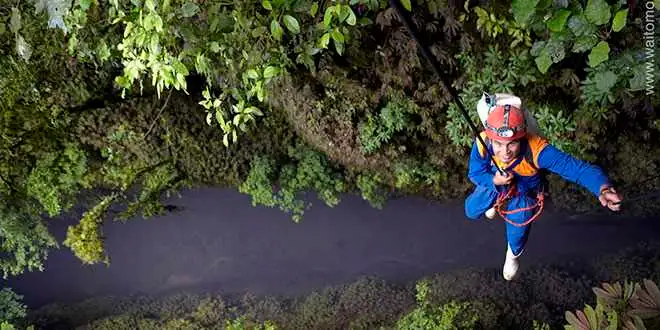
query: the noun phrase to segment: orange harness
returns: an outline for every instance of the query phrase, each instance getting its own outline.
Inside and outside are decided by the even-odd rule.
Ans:
[[[508,190],[499,193],[496,201],[494,207],[495,211],[507,222],[512,225],[519,227],[527,226],[538,218],[542,212],[544,205],[544,200],[545,196],[543,191],[539,191],[536,196],[537,202],[533,205],[528,207],[511,210],[508,211],[503,209],[503,208],[510,199],[517,194],[517,189],[515,184],[511,184]],[[507,218],[506,215],[513,214],[525,211],[531,210],[538,207],[538,211],[529,219],[522,223],[516,223]]]

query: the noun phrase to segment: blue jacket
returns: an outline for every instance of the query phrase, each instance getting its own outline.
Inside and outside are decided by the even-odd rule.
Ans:
[[[527,139],[523,139],[521,144],[520,157],[526,152],[525,148],[530,148],[534,149],[536,165],[539,169],[545,169],[560,176],[566,180],[580,185],[584,187],[597,197],[600,195],[600,187],[604,184],[609,184],[609,180],[601,168],[576,158],[571,155],[561,151],[541,138],[536,137],[536,140],[545,142],[543,143],[537,143],[535,147],[530,145]],[[484,187],[490,190],[498,190],[493,182],[493,178],[497,169],[492,163],[487,153],[482,156],[478,147],[479,142],[475,138],[470,157],[468,175],[470,180],[476,185]],[[515,174],[514,179],[520,192],[533,191],[538,190],[541,182],[538,173],[533,175],[522,175],[514,171],[509,171]]]

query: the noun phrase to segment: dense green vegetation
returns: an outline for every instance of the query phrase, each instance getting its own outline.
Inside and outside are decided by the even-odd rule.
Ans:
[[[103,248],[102,223],[109,217],[126,220],[139,214],[148,217],[166,211],[160,197],[186,186],[204,184],[233,187],[253,197],[253,203],[281,208],[299,222],[308,206],[299,193],[314,190],[327,205],[338,205],[344,192],[358,191],[377,208],[392,194],[419,194],[440,201],[464,196],[471,186],[464,175],[471,133],[442,85],[432,76],[395,12],[385,1],[318,2],[310,1],[113,1],[107,2],[42,0],[35,3],[6,1],[0,6],[0,79],[1,131],[0,206],[3,255],[0,264],[5,277],[40,268],[49,249],[60,245],[50,234],[43,219],[67,212],[77,200],[90,207],[78,225],[71,227],[64,243],[85,263],[110,262]],[[524,1],[458,6],[441,0],[407,3],[431,48],[460,91],[462,100],[472,108],[482,91],[511,92],[521,96],[538,119],[544,132],[558,147],[603,166],[626,194],[644,193],[660,183],[657,173],[660,151],[651,141],[657,140],[660,122],[651,107],[658,104],[657,94],[647,95],[646,87],[656,83],[649,74],[641,28],[644,16],[643,7],[629,8],[613,1]],[[552,177],[553,197],[562,205],[583,211],[597,203],[582,189]],[[124,205],[124,212],[109,214],[111,205]]]
[[[34,311],[24,321],[32,324],[38,328],[71,328],[85,325],[89,329],[378,329],[382,326],[389,329],[559,329],[566,325],[576,325],[584,312],[592,325],[583,329],[644,329],[625,326],[643,322],[647,329],[656,329],[660,324],[660,292],[653,284],[660,284],[660,246],[656,244],[638,244],[615,254],[589,260],[574,260],[570,263],[525,266],[525,276],[516,282],[501,281],[500,269],[468,269],[433,275],[409,284],[386,282],[377,278],[364,278],[352,283],[322,290],[298,297],[259,297],[249,293],[242,296],[231,296],[220,294],[196,294],[184,292],[164,294],[160,296],[100,297],[74,304],[53,304]]]
[[[103,248],[103,221],[152,216],[167,211],[160,198],[184,187],[203,184],[236,188],[252,197],[253,203],[279,208],[300,222],[308,205],[299,194],[314,190],[328,206],[340,203],[342,193],[357,191],[377,208],[392,194],[417,194],[440,201],[463,197],[471,187],[465,175],[471,133],[445,89],[433,76],[392,8],[383,0],[310,1],[135,0],[19,1],[0,0],[0,238],[0,267],[5,277],[41,269],[50,249],[64,245],[85,263],[111,262]],[[482,91],[519,94],[539,120],[543,133],[562,149],[603,166],[626,194],[642,194],[659,185],[660,148],[651,142],[660,138],[660,120],[653,108],[659,104],[658,93],[650,93],[657,84],[657,62],[649,61],[643,30],[647,14],[641,2],[631,9],[624,2],[611,0],[539,0],[493,1],[486,5],[443,0],[403,1],[467,106],[473,109]],[[598,206],[585,190],[551,176],[551,188],[557,204],[581,211]],[[67,212],[76,203],[90,206],[78,225],[70,227],[65,241],[58,243],[47,229],[47,219]],[[109,212],[112,205],[125,208],[120,214]],[[637,202],[637,211],[654,206]]]

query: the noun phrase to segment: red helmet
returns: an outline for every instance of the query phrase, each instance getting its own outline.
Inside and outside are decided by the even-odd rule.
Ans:
[[[498,105],[488,115],[485,125],[488,138],[492,140],[505,141],[514,141],[526,135],[526,120],[523,112],[519,108],[506,104],[508,105]]]

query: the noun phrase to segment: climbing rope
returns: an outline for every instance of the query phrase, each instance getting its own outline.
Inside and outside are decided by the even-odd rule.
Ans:
[[[389,0],[390,5],[396,10],[403,23],[420,49],[422,54],[430,64],[436,76],[441,80],[448,91],[461,111],[464,117],[475,134],[476,137],[488,154],[498,171],[503,175],[506,173],[495,163],[493,154],[487,147],[486,143],[479,134],[480,132],[473,122],[464,106],[463,105],[457,92],[447,78],[447,74],[441,74],[440,66],[430,52],[427,46],[420,41],[419,34],[410,17],[405,14],[404,10],[398,0]]]
[[[405,12],[398,0],[389,0],[391,7],[395,9],[403,24],[410,33],[412,38],[416,43],[420,49],[422,54],[431,65],[431,67],[436,76],[441,80],[460,110],[470,127],[474,132],[477,139],[487,153],[493,164],[503,176],[506,172],[498,166],[494,159],[494,155],[480,135],[480,132],[470,117],[467,111],[463,105],[457,92],[448,80],[446,74],[442,74],[439,65],[426,45],[420,41],[419,34],[410,17]],[[545,204],[545,194],[542,190],[537,193],[537,202],[533,206],[512,210],[503,210],[506,204],[516,193],[516,188],[513,184],[509,186],[508,190],[499,194],[495,204],[495,209],[506,222],[519,227],[528,225],[537,219],[541,213]],[[515,223],[505,216],[530,210],[538,207],[537,212],[529,219],[522,223]]]
[[[513,184],[505,191],[500,192],[493,207],[498,214],[508,223],[517,227],[523,227],[528,225],[535,221],[539,217],[543,210],[545,201],[545,196],[544,191],[541,190],[537,192],[536,203],[531,206],[509,210],[504,209],[506,206],[509,200],[518,194],[516,186]],[[521,223],[517,223],[509,219],[506,215],[510,215],[535,209],[538,208],[535,214],[527,220]]]
[[[466,121],[473,131],[477,139],[487,153],[492,163],[503,176],[506,172],[498,166],[494,159],[494,155],[480,135],[480,132],[470,117],[467,111],[463,105],[457,92],[446,78],[447,74],[441,74],[440,66],[430,52],[427,46],[420,41],[419,34],[412,21],[405,12],[398,0],[389,0],[391,6],[397,11],[398,15],[405,26],[420,49],[422,54],[430,64],[436,76],[441,80],[462,113]],[[513,210],[502,210],[508,200],[514,195],[516,190],[514,185],[510,185],[507,191],[499,195],[495,205],[495,209],[505,221],[515,226],[524,226],[536,220],[542,211],[544,203],[544,196],[541,191],[537,197],[537,202],[534,206]],[[507,214],[514,214],[538,207],[539,208],[535,215],[528,220],[521,224],[515,223],[506,217]]]

